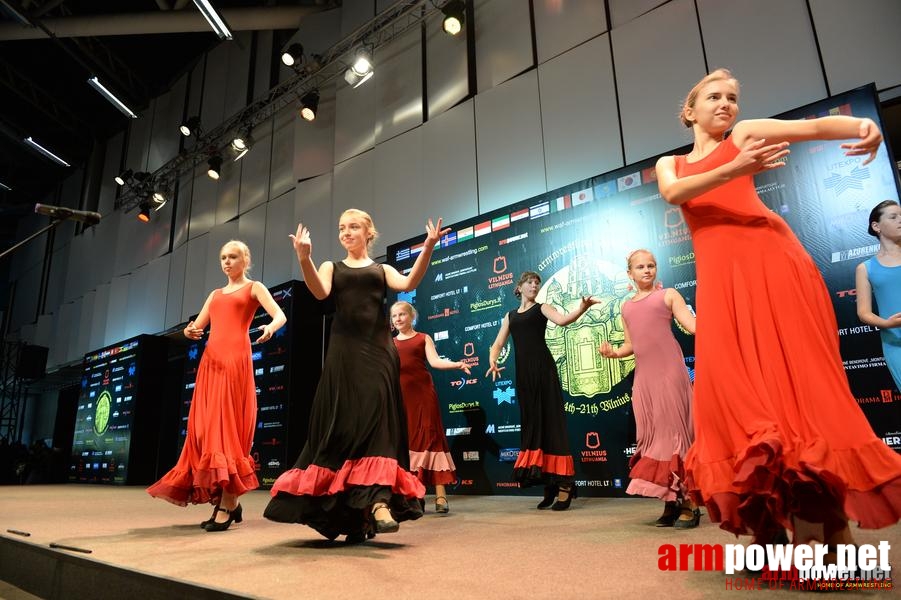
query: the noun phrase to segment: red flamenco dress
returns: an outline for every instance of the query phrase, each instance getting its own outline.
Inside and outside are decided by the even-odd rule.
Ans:
[[[513,310],[508,313],[509,330],[514,344],[516,393],[521,413],[521,437],[520,452],[513,468],[513,479],[519,482],[521,487],[536,485],[569,487],[573,484],[575,472],[573,459],[569,448],[562,390],[556,365],[545,341],[546,318],[541,309],[541,304],[536,303],[524,312]]]
[[[410,461],[410,469],[424,485],[444,485],[453,484],[457,479],[455,468],[444,432],[437,393],[431,376],[426,365],[426,336],[418,331],[413,337],[402,340],[395,337],[394,342],[400,358],[400,382],[407,418]]]
[[[694,386],[694,443],[686,457],[687,480],[693,497],[707,506],[711,520],[734,534],[754,533],[762,539],[791,524],[792,516],[827,524],[827,535],[844,525],[828,507],[842,507],[846,516],[864,528],[883,528],[901,519],[901,457],[877,438],[850,391],[839,352],[836,321],[827,288],[815,264],[783,219],[768,209],[757,196],[752,176],[738,177],[681,205],[693,238],[697,268],[697,295],[696,376]],[[706,157],[690,164],[683,155],[674,158],[678,178],[705,172],[731,161],[740,151],[728,138]]]
[[[176,465],[162,478],[146,490],[150,495],[183,506],[189,504],[218,503],[223,491],[239,496],[259,486],[255,471],[255,463],[250,455],[255,429],[257,409],[250,340],[248,333],[252,319],[259,305],[251,296],[252,282],[229,294],[216,289],[209,306],[211,327],[208,341],[199,365],[188,420],[186,441]]]
[[[308,439],[293,468],[282,474],[270,489],[272,497],[264,512],[266,519],[282,522],[306,524],[330,540],[342,535],[356,536],[375,533],[369,508],[376,502],[387,502],[395,521],[413,520],[423,516],[419,500],[425,496],[425,488],[408,469],[409,460],[406,421],[400,389],[398,356],[390,335],[384,308],[386,285],[383,267],[377,264],[356,268],[335,262],[331,293],[336,307],[324,368],[312,403]]]

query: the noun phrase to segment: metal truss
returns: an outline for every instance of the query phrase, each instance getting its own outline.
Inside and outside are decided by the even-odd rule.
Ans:
[[[252,127],[263,122],[308,92],[319,89],[342,75],[349,65],[345,61],[346,56],[362,47],[371,51],[397,38],[416,27],[440,10],[434,3],[426,0],[408,0],[397,3],[354,31],[329,49],[326,53],[303,65],[295,76],[272,88],[265,97],[250,104],[199,138],[191,149],[186,150],[163,165],[152,174],[151,183],[162,185],[173,184],[183,174],[193,170],[199,164],[206,161],[212,152],[219,152],[230,144],[232,134],[242,128]],[[147,189],[153,185],[128,190],[119,197],[115,207],[127,212],[133,209],[146,199]]]
[[[20,379],[15,376],[22,348],[24,344],[18,341],[5,341],[2,347],[2,355],[0,355],[0,437],[5,437],[10,444],[19,440],[18,431],[20,412],[24,395]]]

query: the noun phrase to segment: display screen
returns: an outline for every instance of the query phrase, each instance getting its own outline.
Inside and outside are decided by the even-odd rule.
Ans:
[[[289,358],[290,322],[264,344],[253,344],[251,348],[257,397],[257,419],[252,454],[256,463],[257,475],[262,487],[270,487],[277,477],[285,470],[288,399],[290,375]],[[182,400],[180,430],[178,446],[180,452],[186,438],[188,420],[197,372],[206,343],[205,339],[188,345]],[[291,315],[292,287],[290,283],[270,289],[274,299],[286,315]],[[271,318],[261,306],[255,314],[248,334],[252,342],[260,336],[259,327],[271,322]]]
[[[457,493],[517,493],[518,484],[510,479],[520,442],[520,421],[512,343],[509,339],[498,360],[503,376],[496,383],[485,377],[490,349],[505,314],[520,305],[512,290],[523,270],[536,271],[542,279],[538,300],[564,313],[578,307],[582,295],[591,295],[602,301],[567,328],[548,323],[545,336],[561,382],[577,485],[588,495],[620,495],[628,483],[628,462],[636,447],[631,393],[634,359],[606,359],[596,349],[605,340],[618,347],[623,341],[621,306],[632,294],[626,274],[626,255],[642,247],[656,254],[660,282],[679,291],[690,306],[695,306],[695,262],[690,233],[679,208],[667,204],[658,193],[654,158],[532,198],[451,226],[434,251],[426,276],[415,291],[396,295],[412,303],[419,313],[415,328],[432,336],[439,354],[449,359],[467,361],[473,372],[468,378],[457,371],[433,371],[446,431],[460,479]],[[862,157],[846,157],[839,142],[793,143],[787,166],[756,177],[757,190],[764,203],[786,220],[818,263],[835,302],[845,363],[854,393],[881,437],[901,429],[901,418],[885,409],[901,399],[891,385],[876,332],[858,322],[853,307],[854,267],[879,247],[866,232],[868,211],[883,198],[898,199],[897,177],[891,155],[884,145],[875,161],[864,167]],[[878,104],[871,86],[797,109],[780,117],[800,119],[829,114],[849,114],[879,120]],[[402,272],[408,272],[422,249],[422,237],[388,247],[388,261]],[[682,347],[690,377],[694,372],[694,341],[674,324],[673,332]],[[785,289],[785,302],[804,290]],[[890,399],[877,409],[867,398]]]
[[[69,481],[76,482],[107,483],[123,484],[127,482],[129,457],[137,394],[138,370],[138,356],[140,349],[140,339],[133,339],[85,355],[81,388],[77,409]]]

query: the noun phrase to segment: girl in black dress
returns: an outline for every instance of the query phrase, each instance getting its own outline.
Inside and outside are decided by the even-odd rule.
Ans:
[[[575,494],[573,459],[569,449],[563,398],[556,365],[545,342],[545,328],[549,320],[559,326],[565,326],[574,322],[599,300],[590,296],[582,298],[578,308],[566,314],[560,313],[552,306],[535,302],[542,280],[536,272],[526,271],[521,276],[514,292],[521,300],[520,308],[511,311],[503,318],[498,335],[490,350],[489,367],[486,377],[490,374],[494,382],[505,367],[499,367],[497,361],[509,335],[513,335],[516,373],[516,393],[521,412],[521,449],[514,466],[513,477],[523,486],[544,485],[544,496],[537,509],[567,510]]]
[[[320,301],[331,295],[336,308],[323,372],[312,404],[308,439],[294,467],[281,475],[274,484],[264,516],[272,521],[305,523],[329,539],[346,534],[346,541],[357,544],[378,533],[396,532],[401,521],[422,517],[420,501],[425,495],[424,487],[409,470],[406,422],[399,384],[399,359],[389,331],[384,305],[386,288],[402,291],[414,290],[424,275],[433,249],[443,233],[440,218],[435,227],[429,219],[424,247],[408,275],[404,276],[391,266],[374,263],[367,252],[378,234],[368,213],[350,208],[339,217],[339,241],[348,253],[342,262],[324,262],[317,271],[311,259],[310,233],[301,223],[291,237],[308,290]]]

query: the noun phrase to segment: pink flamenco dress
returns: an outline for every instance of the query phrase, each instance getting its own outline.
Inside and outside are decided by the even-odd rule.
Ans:
[[[163,477],[146,490],[150,495],[178,505],[209,503],[218,504],[223,491],[239,496],[259,486],[255,471],[255,462],[250,455],[255,429],[257,407],[249,331],[250,324],[259,304],[251,295],[252,282],[233,292],[215,291],[209,307],[211,324],[209,338],[199,365],[188,419],[186,440],[176,465]]]

